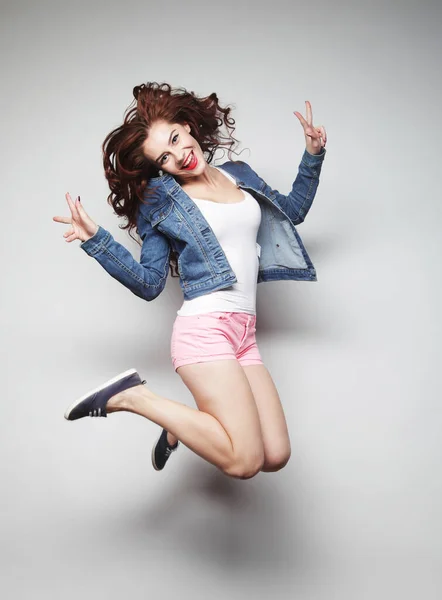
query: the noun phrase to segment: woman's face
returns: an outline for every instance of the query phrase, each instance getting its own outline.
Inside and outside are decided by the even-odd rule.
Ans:
[[[146,157],[153,161],[158,168],[172,175],[184,180],[189,180],[203,172],[207,165],[200,146],[197,141],[190,133],[191,128],[188,124],[170,123],[161,120],[153,123],[149,129],[148,136],[143,144],[143,151]]]

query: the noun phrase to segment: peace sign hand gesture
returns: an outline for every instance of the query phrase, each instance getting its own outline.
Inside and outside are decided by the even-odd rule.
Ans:
[[[87,214],[80,202],[80,197],[78,196],[75,203],[72,200],[69,193],[66,193],[65,196],[71,211],[71,217],[56,216],[52,217],[54,221],[72,225],[72,227],[62,235],[66,238],[66,242],[71,242],[77,239],[85,241],[93,236],[98,230],[98,226]]]
[[[322,126],[313,127],[312,120],[312,111],[310,101],[305,101],[307,117],[306,120],[299,112],[295,111],[293,112],[298,118],[304,130],[306,142],[306,150],[311,154],[319,154],[326,143],[327,139],[325,128]]]

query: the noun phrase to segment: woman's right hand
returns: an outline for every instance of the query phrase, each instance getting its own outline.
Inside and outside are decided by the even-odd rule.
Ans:
[[[75,203],[72,200],[69,193],[66,193],[65,196],[71,212],[71,217],[56,216],[52,217],[54,221],[72,225],[64,234],[67,242],[71,242],[77,239],[81,240],[83,242],[92,237],[97,232],[99,227],[87,214],[80,202],[80,197],[78,196]]]

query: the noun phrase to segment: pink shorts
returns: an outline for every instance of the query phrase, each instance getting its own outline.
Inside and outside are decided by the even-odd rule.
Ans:
[[[209,313],[189,316],[177,315],[173,327],[171,341],[171,352],[172,362],[175,370],[179,367],[187,364],[224,359],[237,359],[241,365],[262,364],[262,361],[255,338],[256,328],[256,316],[251,314],[236,312],[211,312]]]

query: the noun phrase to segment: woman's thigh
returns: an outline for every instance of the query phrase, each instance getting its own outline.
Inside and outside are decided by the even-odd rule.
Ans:
[[[199,410],[208,413],[218,420],[231,440],[233,452],[240,462],[244,462],[248,465],[258,463],[262,465],[264,458],[263,438],[261,428],[261,423],[255,398],[244,369],[236,359],[221,359],[184,365],[177,368],[177,372],[193,396]]]
[[[276,470],[282,467],[288,462],[291,452],[289,435],[286,421],[283,409],[278,392],[271,376],[267,368],[262,364],[246,365],[242,367],[248,380],[258,412],[261,425],[261,430],[265,456],[264,470]]]

